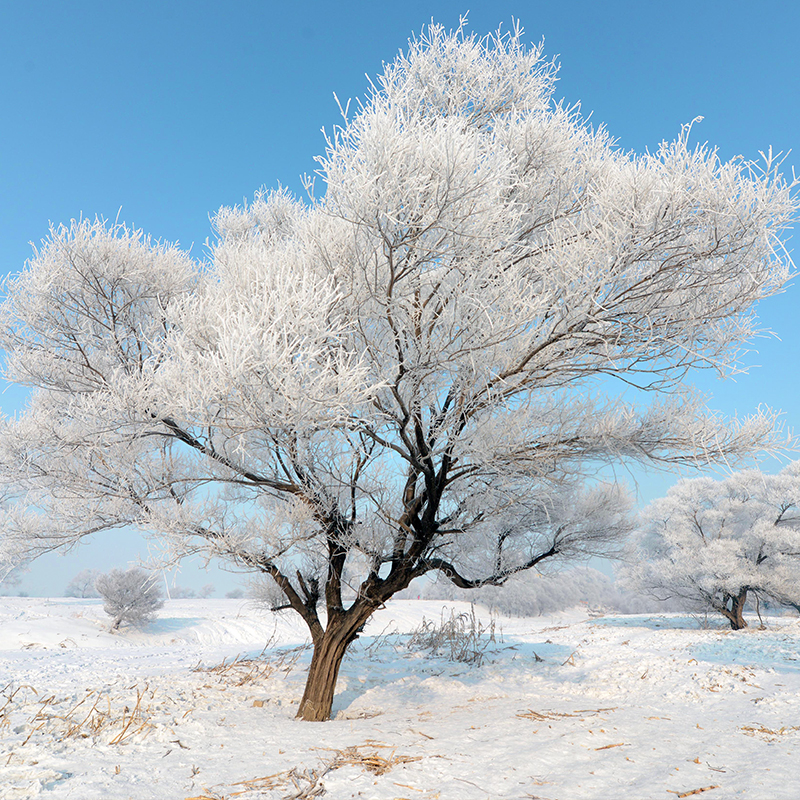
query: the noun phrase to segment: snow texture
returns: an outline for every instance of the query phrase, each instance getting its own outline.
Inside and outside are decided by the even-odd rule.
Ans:
[[[702,788],[704,798],[798,798],[800,783],[796,767],[800,745],[800,623],[795,617],[769,617],[766,628],[733,632],[685,615],[594,617],[576,609],[547,617],[495,619],[497,637],[480,666],[469,667],[408,649],[409,633],[422,622],[470,610],[465,603],[396,600],[375,615],[344,661],[331,723],[307,723],[294,720],[310,653],[301,619],[295,615],[269,613],[239,600],[180,600],[168,602],[157,621],[142,629],[111,635],[99,600],[7,598],[0,607],[0,799],[77,798],[84,800],[203,798],[248,800],[295,797],[467,800],[493,798],[665,798]],[[484,626],[491,622],[486,611],[476,610]]]

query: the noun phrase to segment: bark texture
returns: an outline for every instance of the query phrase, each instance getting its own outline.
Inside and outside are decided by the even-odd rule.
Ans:
[[[743,617],[743,613],[747,598],[748,589],[743,589],[739,594],[730,596],[726,605],[721,611],[729,621],[732,630],[741,630],[748,626]]]
[[[356,613],[352,610],[330,620],[326,628],[313,642],[313,652],[303,696],[296,717],[305,721],[326,721],[330,719],[339,671],[348,647],[357,638],[359,630],[368,616]]]

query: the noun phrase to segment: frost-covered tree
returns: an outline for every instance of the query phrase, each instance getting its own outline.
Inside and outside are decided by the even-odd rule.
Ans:
[[[684,382],[691,368],[735,369],[740,348],[755,332],[754,303],[781,290],[792,269],[783,244],[797,211],[797,197],[769,157],[761,168],[739,160],[722,163],[713,149],[689,146],[688,131],[645,156],[619,150],[605,131],[591,128],[577,110],[552,101],[556,69],[536,47],[525,49],[519,31],[480,39],[432,25],[385,69],[366,98],[330,134],[306,203],[281,192],[259,193],[249,206],[221,209],[215,218],[216,238],[205,263],[124,227],[83,220],[54,230],[19,275],[8,282],[0,319],[8,379],[33,388],[27,412],[1,424],[0,463],[22,502],[7,504],[2,526],[5,558],[12,559],[67,545],[94,531],[132,525],[160,533],[175,557],[200,553],[270,577],[309,628],[314,650],[299,718],[328,719],[341,659],[372,612],[417,577],[438,572],[461,588],[497,584],[543,561],[608,551],[626,529],[624,500],[616,487],[579,488],[600,464],[621,460],[660,465],[732,460],[779,443],[774,414],[762,411],[741,422],[712,414]],[[365,568],[346,585],[353,563]]]
[[[157,612],[164,604],[159,586],[154,581],[152,575],[140,568],[135,567],[127,570],[114,569],[107,573],[99,575],[95,583],[96,589],[104,601],[104,610],[112,619],[111,631],[116,631],[123,623],[135,626],[144,624],[152,620]]]
[[[0,596],[7,596],[18,590],[18,586],[20,585],[24,568],[21,566],[12,567],[7,565],[4,567],[0,566]]]
[[[97,598],[101,596],[95,585],[98,578],[101,574],[100,570],[87,568],[79,572],[64,589],[64,597],[91,598]]]
[[[448,582],[438,580],[424,585],[412,586],[402,594],[407,598],[467,601],[482,605],[502,615],[515,616],[530,616],[545,615],[576,607],[584,606],[593,611],[634,614],[677,609],[681,607],[678,603],[668,604],[637,592],[622,591],[609,577],[592,568],[581,566],[544,572],[529,570],[513,576],[501,586],[491,585],[468,591],[459,589]]]
[[[197,592],[193,589],[189,587],[177,585],[170,588],[169,592],[171,599],[191,599],[197,597]]]
[[[800,462],[794,462],[776,475],[768,475],[755,470],[736,473],[720,481],[705,477],[680,482],[641,513],[645,522],[638,533],[636,554],[626,576],[626,584],[660,598],[682,598],[702,609],[715,611],[725,616],[735,631],[747,626],[743,613],[749,596],[796,607],[800,602]]]
[[[215,588],[213,584],[205,584],[199,591],[186,586],[177,585],[169,589],[169,594],[172,599],[191,599],[195,598],[206,599],[212,596],[215,592]]]

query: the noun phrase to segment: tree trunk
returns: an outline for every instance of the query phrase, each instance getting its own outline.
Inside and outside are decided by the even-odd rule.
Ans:
[[[354,624],[353,620],[339,619],[329,621],[325,630],[319,639],[314,643],[312,657],[304,692],[296,718],[308,721],[326,721],[330,719],[332,706],[339,670],[348,646],[356,637],[360,623]]]
[[[743,612],[747,598],[747,589],[743,589],[738,595],[734,595],[730,597],[730,609],[726,609],[723,613],[728,618],[732,630],[741,630],[748,626],[743,617]]]

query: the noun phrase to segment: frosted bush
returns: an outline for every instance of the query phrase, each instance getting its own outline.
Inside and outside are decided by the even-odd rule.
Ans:
[[[139,567],[126,570],[115,569],[98,577],[95,586],[104,601],[104,611],[112,617],[111,631],[117,630],[123,623],[134,626],[142,625],[152,620],[157,612],[164,604],[159,587],[154,584],[152,576]]]

